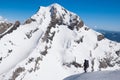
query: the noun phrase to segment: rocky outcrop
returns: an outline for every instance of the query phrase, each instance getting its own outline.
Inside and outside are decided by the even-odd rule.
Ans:
[[[116,53],[119,57],[120,55],[120,50],[116,51]]]
[[[16,21],[13,27],[16,28],[20,26],[20,22],[18,21]]]
[[[31,24],[29,23],[33,22],[37,20],[31,18],[27,19],[24,23],[25,24]]]
[[[0,34],[1,34],[6,31],[6,30],[12,26],[12,23],[8,23],[4,22],[5,23],[0,23]]]
[[[77,24],[76,29],[78,30],[84,26],[84,22],[82,20]]]
[[[11,79],[9,80],[16,80],[16,79],[20,74],[22,72],[26,69],[22,67],[17,68],[15,71],[14,71]]]
[[[20,22],[18,21],[17,20],[14,24],[10,23],[9,24],[5,23],[1,26],[3,26],[3,28],[1,28],[1,33],[0,38],[1,38],[5,35],[10,33],[14,31],[12,30],[16,30],[20,25]]]
[[[13,30],[15,30],[20,26],[20,22],[18,21],[16,21],[12,27],[6,34],[13,32]]]
[[[104,35],[98,35],[97,38],[98,41],[100,41],[104,39],[105,38]]]

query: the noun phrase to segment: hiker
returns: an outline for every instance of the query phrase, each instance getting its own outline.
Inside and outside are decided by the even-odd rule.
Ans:
[[[89,67],[89,61],[85,59],[84,62],[84,71],[87,72],[87,68]]]

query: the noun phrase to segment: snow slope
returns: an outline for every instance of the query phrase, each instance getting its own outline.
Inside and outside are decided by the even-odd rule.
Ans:
[[[64,79],[65,80],[120,80],[120,71],[116,71],[118,70],[114,71],[103,71],[93,72],[85,73],[74,75],[71,76]]]
[[[79,16],[76,15],[76,14],[69,11],[62,7],[58,4],[53,4],[47,7],[40,7],[40,8],[37,13],[27,20],[25,24],[21,25],[15,30],[11,33],[4,36],[0,41],[0,80],[62,80],[66,77],[74,74],[83,72],[83,67],[84,59],[88,59],[89,61],[90,66],[89,67],[88,72],[102,70],[112,70],[119,69],[120,63],[120,43],[117,43],[109,40],[105,38],[102,34],[95,31],[86,26]]]

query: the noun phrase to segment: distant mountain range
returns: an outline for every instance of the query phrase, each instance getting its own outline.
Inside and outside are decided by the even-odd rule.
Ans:
[[[119,42],[120,42],[120,32],[116,31],[112,31],[102,30],[95,30],[101,33],[107,38],[114,41]]]

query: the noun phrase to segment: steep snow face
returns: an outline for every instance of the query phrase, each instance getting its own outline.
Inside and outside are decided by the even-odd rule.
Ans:
[[[120,63],[120,57],[119,59],[120,53],[120,44],[109,40],[107,39],[101,34],[87,27],[80,18],[80,17],[73,13],[60,6],[59,4],[53,4],[47,7],[41,7],[38,12],[29,19],[26,21],[24,25],[20,25],[17,29],[10,34],[5,35],[0,41],[1,46],[0,47],[0,75],[0,79],[3,80],[40,80],[38,79],[45,80],[61,80],[68,76],[72,74],[83,72],[83,67],[84,59],[90,60],[89,61],[89,67],[88,71],[108,70],[113,69],[119,69]]]

